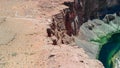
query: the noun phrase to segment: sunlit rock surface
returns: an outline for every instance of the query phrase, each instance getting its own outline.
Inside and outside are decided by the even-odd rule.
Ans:
[[[62,1],[56,0],[13,0],[0,0],[0,68],[103,68],[103,65],[98,60],[94,59],[90,59],[82,48],[69,46],[70,45],[55,45],[57,46],[52,45],[52,43],[51,39],[47,37],[46,29],[49,27],[48,24],[51,23],[51,16],[58,13],[59,11],[60,10],[66,8],[66,6],[62,5],[63,2],[69,0],[60,0]]]

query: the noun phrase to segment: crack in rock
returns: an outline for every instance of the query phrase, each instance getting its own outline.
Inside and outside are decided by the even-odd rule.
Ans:
[[[18,34],[14,34],[13,37],[12,37],[7,41],[3,43],[0,43],[0,45],[7,45],[16,39],[16,35]],[[1,41],[0,40],[0,42],[1,42]]]
[[[6,18],[0,18],[3,20],[0,21],[0,25],[6,21]]]

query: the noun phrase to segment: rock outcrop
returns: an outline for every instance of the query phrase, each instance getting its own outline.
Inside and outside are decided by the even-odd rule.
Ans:
[[[52,35],[58,35],[50,32],[53,32],[49,29],[49,25],[51,22],[51,16],[58,13],[59,10],[67,7],[63,5],[60,3],[68,0],[60,0],[62,1],[56,0],[13,0],[0,0],[0,43],[0,68],[54,68],[52,67],[59,68],[99,68],[103,68],[103,65],[98,60],[92,59],[89,58],[86,53],[83,49],[76,46],[62,45],[61,44],[54,46],[52,40],[54,40],[57,38]],[[67,34],[64,38],[68,39],[67,41],[63,40],[62,42],[64,43],[68,42],[69,39],[69,37]],[[46,29],[50,34],[48,34],[48,36],[52,36],[52,38],[47,37]],[[58,25],[57,28],[59,28]],[[63,33],[62,37],[64,35]],[[48,31],[47,29],[48,27]]]
[[[97,60],[93,59],[91,59],[87,56],[82,48],[74,47],[68,45],[64,45],[56,46],[48,45],[50,46],[44,46],[42,47],[42,51],[44,51],[44,53],[41,52],[40,56],[41,55],[38,60],[39,60],[37,64],[38,65],[42,66],[40,67],[43,68],[92,68],[90,67],[95,68],[104,68],[102,64]]]

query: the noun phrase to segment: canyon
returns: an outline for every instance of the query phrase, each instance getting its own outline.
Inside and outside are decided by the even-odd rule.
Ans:
[[[65,34],[65,37],[58,36],[62,38],[62,39],[59,40],[60,42],[54,45],[53,42],[53,41],[58,39],[56,36],[57,32],[54,33],[56,33],[55,36],[51,35],[53,37],[48,37],[47,30],[49,31],[51,23],[53,23],[53,17],[62,12],[60,11],[69,7],[62,4],[67,1],[74,2],[70,0],[60,0],[62,1],[56,0],[12,0],[0,0],[0,44],[0,68],[92,68],[104,68],[102,63],[96,59],[93,59],[89,57],[86,53],[83,48],[76,46],[76,45],[72,36],[71,38],[67,33],[66,35],[66,30],[62,32]],[[70,38],[72,43],[69,43],[69,38]]]
[[[119,36],[120,30],[120,10],[119,6],[120,2],[119,0],[65,0],[60,0],[62,1],[56,0],[11,0],[0,0],[0,54],[0,68],[120,68],[120,58],[119,60],[120,54]]]

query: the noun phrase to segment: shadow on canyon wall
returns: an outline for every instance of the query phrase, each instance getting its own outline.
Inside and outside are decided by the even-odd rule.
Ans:
[[[51,30],[50,32],[58,38],[56,39],[62,39],[60,42],[62,42],[63,44],[63,38],[67,35],[64,34],[66,34],[71,37],[72,36],[74,35],[75,36],[79,35],[80,26],[84,23],[88,21],[89,20],[97,19],[101,19],[102,20],[105,16],[109,14],[113,14],[116,13],[119,17],[120,15],[120,0],[74,0],[74,2],[65,2],[63,4],[69,7],[63,10],[62,9],[60,13],[53,16],[53,23],[49,26],[51,26]],[[109,16],[108,15],[107,19],[111,20],[115,19],[113,17]],[[92,26],[88,28],[90,29],[95,26],[90,25]],[[67,42],[68,44],[68,41]]]
[[[69,9],[67,11],[65,18],[65,23],[67,23],[66,29],[68,30],[68,34],[71,35],[71,34],[76,35],[77,35],[80,27],[83,23],[89,21],[87,20],[100,19],[102,20],[107,14],[112,14],[116,13],[118,17],[119,15],[120,17],[120,0],[74,0],[74,2],[64,2],[63,4],[69,7]],[[111,18],[110,15],[109,17]]]

